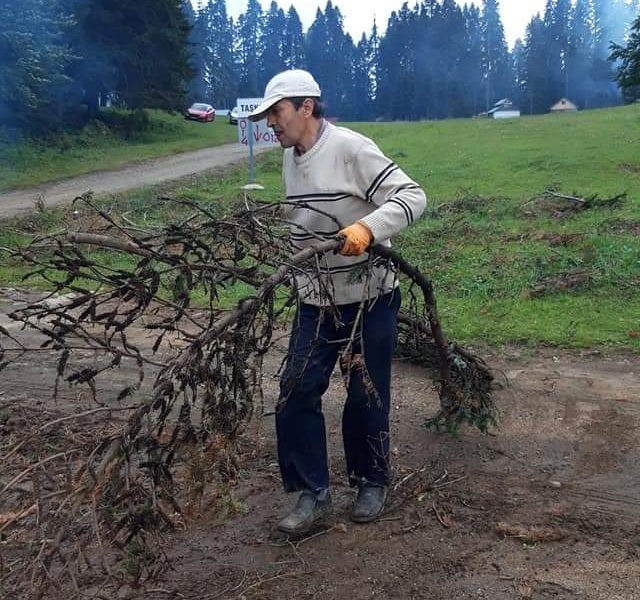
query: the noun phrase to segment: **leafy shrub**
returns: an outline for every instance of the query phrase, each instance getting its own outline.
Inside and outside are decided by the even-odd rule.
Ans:
[[[103,123],[113,132],[121,136],[125,139],[129,139],[133,136],[143,134],[149,131],[151,127],[151,121],[147,112],[143,109],[132,111],[123,110],[123,109],[110,108],[101,110],[97,116],[97,120]]]

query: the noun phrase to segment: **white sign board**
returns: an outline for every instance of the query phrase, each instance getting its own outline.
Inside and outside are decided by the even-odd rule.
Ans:
[[[236,106],[238,107],[238,117],[245,118],[257,108],[263,99],[261,98],[237,98]]]
[[[254,123],[250,127],[250,122],[246,117],[262,102],[262,98],[238,98],[236,106],[238,107],[238,139],[241,144],[249,145],[251,141],[253,146],[278,146],[279,143],[273,132],[267,125],[266,119]]]

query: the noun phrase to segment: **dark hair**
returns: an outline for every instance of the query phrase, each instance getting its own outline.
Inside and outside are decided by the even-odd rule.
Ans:
[[[314,105],[312,116],[319,119],[323,117],[325,113],[325,108],[324,104],[320,98],[316,97],[298,96],[300,97],[291,97],[286,99],[290,100],[293,104],[295,109],[298,110],[302,105],[304,101],[308,98],[313,101]]]

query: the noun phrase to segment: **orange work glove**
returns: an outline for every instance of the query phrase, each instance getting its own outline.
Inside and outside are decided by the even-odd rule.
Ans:
[[[359,256],[365,252],[373,240],[373,234],[367,225],[363,221],[358,221],[353,224],[341,230],[338,235],[342,236],[346,239],[339,253],[346,256]]]

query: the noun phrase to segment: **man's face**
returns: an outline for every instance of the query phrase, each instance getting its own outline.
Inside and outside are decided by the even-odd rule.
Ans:
[[[297,109],[291,101],[287,99],[283,99],[276,103],[267,113],[266,117],[268,126],[272,128],[278,140],[283,148],[293,147],[300,143],[309,126],[310,117],[313,110],[313,102],[308,99]]]

